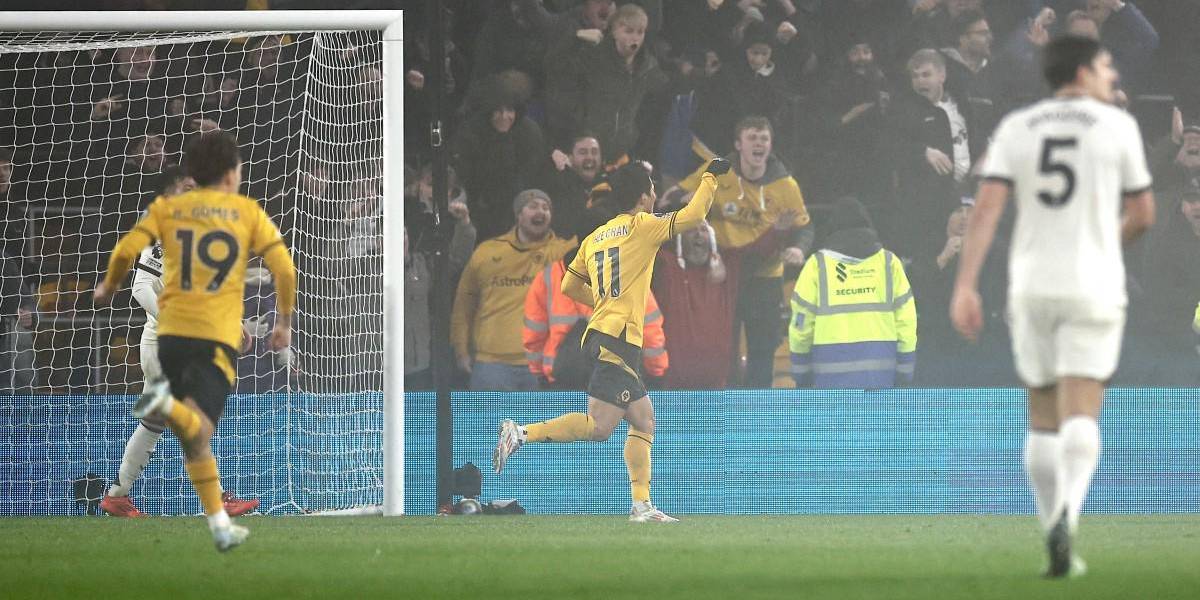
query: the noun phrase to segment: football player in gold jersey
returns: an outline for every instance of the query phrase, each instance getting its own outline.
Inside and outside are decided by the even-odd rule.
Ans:
[[[269,342],[278,351],[290,346],[290,328],[296,296],[297,272],[279,231],[256,201],[239,194],[242,164],[235,139],[224,131],[204,133],[186,146],[183,166],[199,187],[180,195],[155,199],[142,219],[116,244],[104,280],[93,293],[97,302],[108,302],[142,249],[157,240],[163,247],[164,288],[159,301],[159,359],[167,381],[147,382],[146,390],[133,409],[133,417],[162,416],[182,443],[186,469],[204,509],[218,551],[226,551],[245,541],[249,530],[233,524],[224,510],[217,466],[209,441],[236,376],[234,365],[242,334],[243,298],[246,263],[251,254],[261,256],[276,279],[278,317]]]
[[[710,163],[695,193],[685,208],[662,216],[649,213],[656,200],[653,183],[644,167],[636,163],[624,166],[607,179],[611,190],[601,204],[616,215],[583,239],[562,283],[562,291],[579,302],[595,306],[582,341],[585,355],[593,360],[593,370],[588,386],[588,413],[569,413],[544,422],[520,426],[511,420],[503,420],[492,463],[498,474],[510,456],[526,442],[606,441],[623,418],[630,426],[624,452],[631,485],[632,506],[630,520],[636,522],[676,522],[674,518],[657,509],[650,501],[651,451],[655,430],[654,409],[640,374],[643,324],[656,253],[661,245],[679,233],[700,226],[709,211],[716,188],[716,176],[728,171],[731,163],[718,157]]]

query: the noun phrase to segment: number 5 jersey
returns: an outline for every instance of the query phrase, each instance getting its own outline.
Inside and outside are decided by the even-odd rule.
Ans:
[[[1018,210],[1010,253],[1010,298],[1028,296],[1079,299],[1100,304],[1124,306],[1127,302],[1120,229],[1123,196],[1144,191],[1151,185],[1138,124],[1127,112],[1087,97],[1050,98],[1009,114],[999,126],[987,152],[981,175],[986,179],[1009,184]]]

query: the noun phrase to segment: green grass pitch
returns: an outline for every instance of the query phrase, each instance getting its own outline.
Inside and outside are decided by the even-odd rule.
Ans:
[[[1079,548],[1091,570],[1083,579],[1045,582],[1038,577],[1044,555],[1034,517],[958,516],[685,516],[680,524],[632,524],[617,516],[431,517],[255,517],[239,519],[253,530],[247,544],[223,556],[213,551],[205,523],[199,518],[0,518],[0,598],[371,598],[463,598],[496,599],[635,598],[649,600],[712,598],[921,598],[1023,598],[1200,598],[1200,516],[1085,516]]]

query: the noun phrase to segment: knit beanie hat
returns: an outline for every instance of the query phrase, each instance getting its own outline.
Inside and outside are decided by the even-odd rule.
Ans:
[[[539,189],[527,189],[518,193],[515,197],[513,203],[513,211],[515,215],[518,215],[528,203],[534,200],[539,199],[545,200],[552,208],[552,201],[546,192]]]

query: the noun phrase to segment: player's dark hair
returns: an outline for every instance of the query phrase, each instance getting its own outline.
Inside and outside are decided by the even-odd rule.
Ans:
[[[239,167],[241,161],[237,141],[230,133],[218,130],[207,132],[193,138],[187,145],[184,152],[183,165],[185,172],[193,178],[198,186],[210,186],[216,184],[230,171]]]
[[[181,181],[189,176],[181,166],[173,165],[162,170],[158,177],[158,184],[156,188],[158,195],[165,195]]]
[[[650,192],[652,184],[649,173],[638,161],[625,165],[608,175],[607,182],[611,189],[610,193],[601,201],[614,215],[628,211],[636,205],[643,195]]]
[[[1042,64],[1044,78],[1054,91],[1075,81],[1079,67],[1090,67],[1095,58],[1104,50],[1098,41],[1085,37],[1070,35],[1064,35],[1053,40],[1043,49]]]

